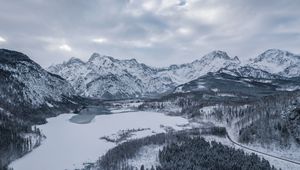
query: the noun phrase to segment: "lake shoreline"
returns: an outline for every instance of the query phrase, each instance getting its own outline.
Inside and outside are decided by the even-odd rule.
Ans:
[[[130,138],[139,138],[151,135],[155,133],[164,133],[165,129],[161,125],[169,126],[175,129],[179,130],[182,128],[176,125],[186,124],[188,120],[181,117],[172,117],[161,113],[140,111],[128,112],[128,109],[124,114],[124,110],[120,109],[116,109],[108,114],[100,114],[96,115],[90,114],[88,119],[94,118],[88,123],[80,124],[69,121],[70,119],[79,114],[64,114],[47,119],[48,123],[38,126],[47,137],[42,143],[41,145],[28,154],[8,165],[16,170],[21,170],[26,169],[35,170],[74,169],[83,167],[83,163],[96,161],[98,157],[104,154],[107,150],[116,146],[116,144],[99,139],[104,136],[111,136],[123,130],[132,129],[147,128],[147,130],[134,132]]]

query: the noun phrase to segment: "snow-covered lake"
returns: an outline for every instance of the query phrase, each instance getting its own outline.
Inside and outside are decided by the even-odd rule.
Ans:
[[[69,119],[75,114],[63,114],[56,117],[47,119],[49,123],[38,126],[47,137],[43,142],[42,145],[35,149],[30,153],[19,159],[11,163],[10,166],[15,170],[60,170],[80,168],[83,167],[83,163],[90,162],[94,162],[109,149],[115,146],[115,144],[100,139],[100,137],[109,136],[116,133],[121,130],[129,129],[150,128],[148,130],[136,132],[134,138],[141,137],[157,133],[164,132],[164,128],[160,125],[170,126],[177,130],[182,129],[176,125],[188,124],[188,120],[181,117],[168,116],[161,113],[151,112],[142,112],[133,112],[104,115],[98,115],[89,124],[78,124],[70,122]]]

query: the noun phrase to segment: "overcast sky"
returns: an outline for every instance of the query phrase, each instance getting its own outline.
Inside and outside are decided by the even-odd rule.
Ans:
[[[237,55],[242,59],[253,57],[270,48],[277,48],[290,51],[294,53],[300,53],[300,0],[295,0],[0,0],[0,48],[7,48],[24,52],[44,67],[67,60],[71,57],[78,57],[86,61],[93,52],[109,55],[120,59],[135,58],[139,61],[154,66],[166,66],[170,64],[190,62],[214,50],[223,50],[233,57]]]

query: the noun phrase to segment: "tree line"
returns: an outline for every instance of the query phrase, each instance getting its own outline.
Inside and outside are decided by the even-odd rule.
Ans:
[[[181,108],[179,112],[169,114],[184,115],[194,119],[202,119],[204,118],[213,119],[222,123],[228,126],[231,126],[238,131],[239,142],[246,143],[258,142],[263,144],[276,143],[286,147],[290,146],[291,142],[295,140],[300,144],[300,127],[298,123],[300,119],[300,91],[295,91],[291,92],[279,92],[259,97],[247,99],[240,99],[237,101],[234,99],[218,99],[205,98],[205,94],[192,93],[184,94],[177,94],[146,102],[140,106],[140,109],[145,110],[173,110],[167,107],[177,107]],[[200,111],[202,108],[207,106],[214,106],[211,114],[206,114]]]
[[[223,145],[220,143],[204,141],[206,139],[199,137],[202,133],[200,129],[192,129],[188,130],[184,130],[172,133],[165,134],[163,133],[150,136],[144,138],[131,140],[123,143],[111,149],[95,163],[86,165],[85,170],[147,170],[143,164],[139,167],[134,167],[128,164],[128,160],[134,158],[143,146],[152,145],[160,145],[165,147],[158,153],[158,155],[160,166],[152,166],[149,170],[196,170],[201,169],[206,170],[217,170],[222,169],[227,170],[241,170],[245,169],[262,170],[274,170],[275,168],[270,166],[269,162],[264,159],[259,158],[257,155],[253,154],[250,155],[245,153],[241,150],[237,150]],[[222,134],[223,130],[220,128],[211,130],[211,132],[218,135]],[[208,134],[207,130],[204,134]]]
[[[9,162],[32,150],[32,148],[36,147],[40,142],[42,138],[42,135],[38,128],[33,128],[32,130],[31,125],[15,117],[9,113],[2,110],[0,112],[0,165],[0,169],[6,169]],[[36,138],[34,144],[30,136],[26,137],[25,136],[26,134],[30,134]]]
[[[275,168],[271,166],[267,160],[262,159],[258,156],[254,154],[246,154],[241,150],[237,150],[233,148],[228,147],[214,141],[210,142],[205,141],[205,139],[200,137],[193,138],[183,138],[183,140],[178,143],[173,143],[164,147],[162,151],[159,152],[159,158],[160,166],[156,167],[157,170],[221,170],[219,169],[226,170],[274,170]]]

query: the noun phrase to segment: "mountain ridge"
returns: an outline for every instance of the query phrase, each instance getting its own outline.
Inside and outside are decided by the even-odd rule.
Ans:
[[[4,49],[0,49],[0,94],[1,101],[0,103],[0,107],[18,114],[25,114],[25,112],[42,108],[51,108],[53,109],[60,106],[60,104],[67,102],[72,103],[65,98],[72,98],[75,92],[72,86],[64,79],[60,76],[46,71],[39,65],[32,60],[26,55],[22,53],[10,50]]]
[[[268,49],[266,51],[254,58],[250,59],[248,64],[246,64],[255,68],[264,68],[264,70],[271,73],[280,75],[286,77],[296,77],[300,75],[300,67],[299,69],[300,63],[300,56],[284,50],[274,49]]]
[[[153,96],[170,91],[180,84],[184,84],[210,72],[225,72],[239,76],[255,78],[279,78],[300,76],[300,69],[296,66],[300,66],[300,57],[292,53],[286,51],[275,49],[270,49],[255,57],[250,59],[245,64],[240,61],[239,57],[230,57],[226,52],[218,50],[213,51],[192,62],[160,68],[155,68],[139,62],[135,59],[128,59],[122,60],[116,59],[110,56],[93,53],[88,61],[84,62],[79,59],[72,58],[67,62],[49,67],[48,71],[59,75],[67,80],[72,84],[79,95],[90,97],[90,96],[102,98],[102,94],[109,94],[112,98],[116,97],[118,91],[122,91],[121,98],[134,97],[138,97]],[[281,63],[285,64],[280,71],[271,71],[273,66],[266,67],[266,63],[272,62],[276,64]],[[112,82],[104,81],[106,82],[94,81],[104,79],[105,76],[111,76],[114,75],[120,80]],[[288,61],[288,56],[293,61]],[[87,84],[93,89],[87,88]],[[81,85],[83,81],[85,85]]]

